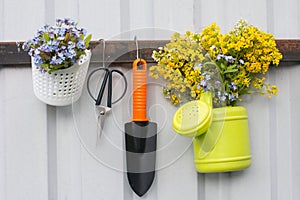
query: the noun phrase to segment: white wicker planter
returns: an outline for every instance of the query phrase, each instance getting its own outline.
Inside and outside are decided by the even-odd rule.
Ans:
[[[69,105],[73,102],[77,101],[80,98],[88,68],[91,56],[91,52],[86,50],[86,55],[79,59],[76,64],[71,67],[66,69],[58,70],[50,74],[46,72],[45,73],[41,72],[37,66],[32,62],[32,73],[34,94],[35,94],[37,98],[47,104],[57,106],[64,106]]]

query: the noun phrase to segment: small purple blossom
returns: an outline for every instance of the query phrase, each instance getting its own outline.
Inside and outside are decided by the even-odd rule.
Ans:
[[[76,46],[74,42],[70,41],[68,43],[68,50],[74,49]]]
[[[222,54],[218,54],[216,58],[218,61],[223,59],[224,60],[230,63],[234,63],[236,59],[232,56],[227,56]]]
[[[64,59],[59,58],[58,59],[56,55],[54,56],[53,56],[50,62],[50,64],[54,65],[55,66],[60,65],[58,64],[62,64],[63,60]]]
[[[86,49],[86,47],[83,40],[79,40],[81,41],[78,41],[77,45],[78,49],[84,49],[82,50]]]
[[[34,62],[37,66],[38,65],[42,64],[42,58],[39,56],[35,56],[34,58]]]
[[[224,58],[224,55],[220,54],[217,55],[217,60],[220,60]]]
[[[200,86],[205,87],[206,87],[207,81],[203,79],[202,81],[201,79]]]
[[[22,49],[25,51],[29,51],[30,47],[30,45],[26,42],[24,42],[22,46]]]
[[[201,81],[198,86],[203,88],[205,92],[210,90],[211,88],[211,84],[205,79],[201,80]]]
[[[59,52],[57,55],[58,57],[64,61],[66,58],[64,52]]]
[[[233,90],[233,91],[237,90],[237,86],[234,82],[230,82],[232,83],[228,84],[229,89]]]
[[[230,102],[231,101],[232,102],[237,100],[238,99],[238,95],[233,94],[229,94],[228,97]]]
[[[225,56],[225,60],[230,63],[234,63],[235,60],[236,59],[231,56]]]

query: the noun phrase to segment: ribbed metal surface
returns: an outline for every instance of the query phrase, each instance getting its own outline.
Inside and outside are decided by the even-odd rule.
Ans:
[[[130,121],[130,94],[120,103],[114,106],[114,114],[106,120],[104,130],[107,137],[102,140],[100,146],[96,147],[96,123],[94,113],[88,113],[89,110],[93,111],[93,103],[85,90],[79,102],[72,106],[58,107],[47,106],[36,99],[33,93],[30,68],[10,68],[0,68],[0,199],[7,200],[23,199],[27,200],[59,200],[138,199],[130,189],[125,174],[118,169],[124,162],[124,154],[120,150],[112,151],[110,140],[117,147],[122,148],[124,136],[122,129],[124,123]],[[299,132],[300,128],[299,85],[300,63],[284,63],[270,71],[268,79],[279,87],[280,92],[278,97],[269,99],[257,96],[246,98],[243,104],[248,110],[252,154],[253,158],[251,167],[245,171],[219,174],[197,174],[193,165],[193,151],[190,139],[178,138],[171,127],[171,120],[176,109],[167,102],[161,94],[161,86],[157,83],[151,83],[148,88],[148,105],[153,105],[149,109],[151,120],[158,124],[158,142],[157,163],[160,167],[156,174],[156,178],[152,187],[143,199],[152,200],[186,199],[197,200],[300,200],[300,137]],[[274,34],[279,39],[300,39],[300,21],[299,14],[300,4],[298,0],[263,0],[241,1],[229,0],[224,1],[212,0],[161,1],[157,0],[104,0],[100,1],[90,0],[41,1],[35,0],[22,1],[12,0],[0,0],[0,41],[22,41],[31,38],[35,30],[46,22],[53,24],[56,17],[72,17],[93,34],[95,40],[99,38],[112,39],[133,39],[134,35],[141,39],[168,39],[174,30],[182,32],[186,30],[198,31],[215,20],[222,28],[223,32],[228,31],[240,17],[263,29]],[[96,158],[102,152],[107,152],[107,157],[101,159],[110,162],[102,163]],[[129,68],[119,68],[131,79]],[[142,29],[146,27],[158,27],[164,31],[150,29]],[[140,29],[133,32],[125,32],[134,29]],[[115,158],[109,161],[109,155]]]

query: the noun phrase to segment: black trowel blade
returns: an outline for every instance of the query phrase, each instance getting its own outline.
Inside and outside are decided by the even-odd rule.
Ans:
[[[153,182],[155,175],[155,171],[151,171],[153,172],[139,173],[132,173],[128,172],[127,175],[129,184],[132,189],[137,195],[141,197],[142,196],[149,190]]]
[[[126,153],[127,175],[130,186],[133,190],[138,196],[142,196],[148,191],[152,184],[155,176],[156,151],[157,141],[157,127],[156,123],[150,122],[130,122],[125,124],[125,135]]]

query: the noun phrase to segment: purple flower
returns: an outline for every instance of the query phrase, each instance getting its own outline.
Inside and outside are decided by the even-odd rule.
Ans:
[[[35,55],[39,55],[40,54],[40,50],[38,49],[37,48],[34,52]]]
[[[58,31],[58,35],[61,36],[63,36],[64,37],[67,31],[66,28],[60,28]]]
[[[75,57],[76,57],[76,53],[74,49],[69,49],[71,50],[66,51],[65,55],[66,57],[71,59]]]
[[[54,39],[55,36],[54,32],[49,32],[48,34],[51,39]]]
[[[78,41],[77,45],[79,49],[85,50],[86,48],[85,44],[83,40],[79,40],[81,41]]]
[[[228,84],[229,89],[233,90],[233,91],[237,90],[237,86],[234,82],[230,82],[232,83]]]
[[[225,60],[230,63],[234,63],[235,60],[236,59],[231,56],[225,56]]]
[[[201,81],[199,85],[200,86],[205,90],[203,91],[209,91],[211,87],[210,83],[206,82],[208,81],[204,79],[204,80]]]
[[[68,25],[69,26],[76,26],[76,22],[70,18],[64,18],[66,19],[62,20],[64,24]]]
[[[62,19],[56,19],[56,26],[61,26],[64,22],[64,20]]]
[[[56,54],[55,56],[53,56],[50,62],[50,64],[54,65],[55,66],[60,65],[58,64],[62,64],[63,60],[61,58],[57,58]]]
[[[59,52],[57,55],[58,57],[64,61],[66,58],[63,52]]]
[[[235,96],[231,94],[230,93],[228,97],[230,101],[234,101],[235,100]]]
[[[43,63],[42,60],[43,59],[39,56],[35,56],[34,59],[34,63],[37,65],[39,65]]]
[[[207,83],[205,79],[203,80],[201,80],[200,85],[200,86],[205,87],[206,87]]]
[[[68,50],[73,49],[74,49],[76,45],[75,44],[74,42],[70,41],[68,43]]]
[[[25,51],[29,51],[30,47],[31,46],[27,43],[29,42],[24,42],[22,46],[22,49]]]
[[[217,60],[220,60],[224,58],[224,55],[220,54],[217,55]]]

